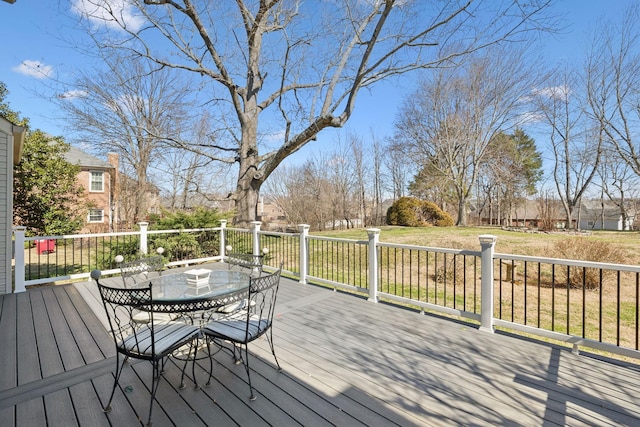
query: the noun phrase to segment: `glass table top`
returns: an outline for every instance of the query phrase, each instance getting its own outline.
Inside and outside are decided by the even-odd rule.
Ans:
[[[152,297],[154,302],[163,302],[213,299],[249,289],[250,274],[242,271],[224,270],[190,269],[179,273],[163,274],[145,281],[139,282],[134,286],[140,288],[147,287],[151,282],[152,290]]]

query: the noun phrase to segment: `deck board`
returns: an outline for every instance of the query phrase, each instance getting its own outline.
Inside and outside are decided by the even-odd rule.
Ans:
[[[33,316],[35,331],[35,338],[38,345],[38,354],[48,357],[39,357],[40,369],[44,378],[64,372],[64,367],[60,358],[54,356],[59,353],[57,344],[54,338],[54,333],[51,319],[47,312],[48,305],[44,297],[45,292],[33,292],[28,294],[31,296],[31,306],[34,314]]]
[[[362,297],[282,279],[273,334],[282,371],[278,372],[265,338],[251,345],[252,378],[258,399],[251,403],[244,366],[234,364],[229,352],[222,351],[215,354],[212,386],[194,389],[189,368],[186,389],[179,390],[180,366],[170,360],[158,391],[153,418],[155,426],[207,426],[211,425],[270,426],[294,425],[321,426],[525,425],[532,426],[574,425],[640,425],[640,366],[586,354],[576,355],[567,348],[502,332],[491,334],[478,331],[474,325],[439,316],[420,313],[383,303],[375,304]],[[0,418],[3,426],[106,426],[137,425],[147,417],[151,368],[148,362],[134,362],[126,365],[109,414],[101,411],[111,389],[116,352],[101,320],[102,307],[94,283],[28,289],[24,294],[0,296],[0,360],[12,369],[0,369]],[[208,361],[203,359],[196,366],[196,378],[202,387],[207,379]]]

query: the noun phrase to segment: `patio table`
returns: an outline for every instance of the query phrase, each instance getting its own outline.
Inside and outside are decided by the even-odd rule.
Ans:
[[[165,274],[137,283],[134,288],[146,288],[151,282],[153,311],[160,313],[181,313],[188,316],[193,313],[215,312],[217,309],[242,300],[247,297],[250,281],[250,275],[243,271],[217,270],[206,270],[198,269],[172,274]]]

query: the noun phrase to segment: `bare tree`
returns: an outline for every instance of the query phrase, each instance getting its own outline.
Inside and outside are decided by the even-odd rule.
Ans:
[[[366,153],[364,148],[362,139],[354,135],[349,135],[349,142],[353,163],[352,165],[355,191],[354,198],[354,203],[355,209],[353,213],[361,221],[360,226],[364,225],[368,223],[369,210],[367,204],[367,190],[368,176],[365,164],[369,163],[366,157]]]
[[[387,145],[385,148],[385,158],[384,163],[387,170],[389,171],[390,181],[389,189],[392,194],[392,198],[394,201],[406,195],[408,181],[413,169],[411,162],[408,162],[404,148],[401,144],[391,140],[387,140]]]
[[[550,231],[556,229],[557,221],[559,217],[558,200],[553,197],[550,190],[545,190],[536,198],[537,208],[537,216],[538,226],[541,230]]]
[[[196,206],[211,206],[223,199],[227,192],[217,184],[225,179],[221,171],[216,170],[206,163],[202,157],[185,150],[167,150],[163,151],[164,168],[156,171],[163,176],[156,179],[162,181],[164,185],[163,190],[167,197],[167,208],[174,210],[182,210],[192,208]]]
[[[63,110],[67,112],[79,140],[104,152],[111,151],[118,153],[123,171],[132,179],[127,186],[131,217],[124,219],[134,224],[147,216],[148,170],[157,161],[161,146],[167,135],[176,135],[181,132],[184,120],[188,117],[186,106],[187,87],[175,83],[175,71],[170,69],[152,70],[153,64],[143,59],[136,60],[110,54],[104,61],[109,66],[106,71],[82,70],[74,83],[74,91],[59,95],[58,103]]]
[[[612,147],[606,147],[603,151],[603,159],[599,171],[601,186],[601,194],[617,207],[622,218],[624,230],[631,222],[632,215],[635,215],[638,201],[640,177],[634,173],[629,165],[618,157],[616,150]],[[602,197],[602,216],[604,217],[605,205],[604,197]],[[604,226],[604,218],[601,217],[601,225]]]
[[[564,208],[566,221],[565,227],[574,228],[574,215],[585,192],[589,187],[599,167],[605,135],[602,128],[592,121],[585,113],[583,106],[585,100],[581,96],[581,83],[575,71],[567,69],[558,73],[554,85],[537,91],[535,95],[539,112],[543,115],[545,123],[550,127],[550,147],[554,157],[553,177],[558,195]]]
[[[205,146],[196,146],[176,139],[175,143],[194,150],[212,159],[238,165],[237,185],[231,197],[236,203],[236,223],[244,224],[253,219],[261,186],[283,160],[313,139],[324,129],[343,126],[352,116],[360,90],[386,79],[418,69],[449,66],[468,54],[502,41],[520,41],[531,31],[546,27],[550,21],[545,14],[552,0],[487,2],[478,0],[433,2],[382,0],[348,0],[337,2],[305,2],[298,0],[227,1],[169,0],[131,0],[125,3],[96,0],[82,0],[80,9],[91,23],[88,27],[99,47],[128,49],[136,55],[147,58],[162,67],[178,69],[198,76],[218,109],[221,126],[214,140]],[[280,133],[281,139],[276,146],[259,146],[261,135]],[[162,137],[166,136],[149,129],[150,134]],[[113,34],[113,26],[118,26],[120,32]]]
[[[383,212],[384,190],[383,182],[386,178],[383,169],[383,157],[384,153],[382,143],[372,134],[372,144],[370,145],[372,161],[372,174],[373,184],[372,189],[373,197],[372,202],[371,225],[381,225],[385,223],[385,212]]]
[[[332,229],[340,228],[344,225],[347,229],[352,227],[351,220],[356,209],[356,204],[355,189],[356,180],[354,164],[351,160],[351,155],[350,148],[339,142],[334,148],[323,163],[331,188],[330,188],[332,212],[331,218],[332,222]]]
[[[273,179],[268,181],[266,186],[269,196],[278,207],[284,212],[289,224],[298,224],[302,223],[309,224],[313,230],[325,230],[328,223],[335,223],[335,215],[340,213],[340,209],[336,208],[336,199],[327,169],[328,158],[320,156],[307,160],[303,165],[291,167],[283,166],[274,172]]]
[[[636,175],[640,177],[640,139],[637,134],[640,129],[640,59],[637,48],[640,38],[640,4],[634,3],[624,13],[620,23],[602,22],[594,31],[595,36],[592,42],[586,68],[587,80],[587,97],[590,115],[595,119],[618,154],[617,159],[625,163]]]
[[[291,167],[284,165],[274,172],[271,179],[265,184],[266,191],[271,201],[283,212],[288,224],[311,224],[308,215],[304,215],[311,210],[305,208],[305,203],[308,203],[298,189],[300,185],[300,179],[303,171],[302,167]]]
[[[285,212],[290,222],[295,223],[300,221],[311,224],[313,228],[321,230],[327,228],[335,229],[355,227],[354,219],[364,220],[369,214],[368,209],[367,186],[364,150],[359,139],[351,134],[348,145],[338,141],[330,152],[314,156],[303,165],[296,167],[283,167],[274,173],[274,178],[266,183],[267,192],[281,210]]]
[[[208,207],[215,206],[224,200],[227,194],[231,191],[231,187],[222,184],[229,182],[228,171],[209,159],[191,151],[175,147],[170,144],[162,144],[161,150],[162,164],[156,165],[155,170],[159,176],[157,180],[166,183],[164,189],[168,194],[171,209],[184,209],[195,205]],[[185,139],[189,139],[192,143],[202,145],[210,136],[210,118],[206,113],[191,121],[191,126],[181,129]]]
[[[492,139],[500,132],[514,128],[518,125],[525,106],[523,100],[540,79],[540,75],[524,59],[526,51],[509,45],[509,49],[493,49],[471,59],[460,67],[436,70],[431,79],[425,79],[414,93],[405,100],[396,124],[396,139],[404,143],[405,150],[421,165],[428,164],[449,182],[454,191],[457,205],[457,225],[467,225],[467,206],[477,179],[480,167],[487,153]]]

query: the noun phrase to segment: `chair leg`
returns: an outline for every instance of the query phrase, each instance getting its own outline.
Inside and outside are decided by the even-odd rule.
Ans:
[[[103,408],[104,413],[111,411],[111,403],[114,396],[115,390],[119,382],[119,379],[126,360],[126,355],[124,361],[120,364],[120,354],[118,351],[116,354],[116,368],[114,381],[111,393],[107,403]]]
[[[181,375],[181,381],[179,389],[183,389],[187,387],[184,382],[185,372],[191,355],[192,349],[194,352],[192,363],[192,372],[194,384],[194,387],[197,391],[199,388],[195,374],[195,366],[197,354],[198,345],[197,344],[197,338],[196,343],[194,347],[194,340],[191,341],[189,350],[185,359],[184,364]]]
[[[152,411],[156,393],[159,385],[161,374],[161,363],[163,366],[162,360],[153,360],[152,362],[153,364],[152,375],[151,394],[148,419],[146,426],[148,427],[152,426],[152,421],[151,423],[152,415]]]
[[[233,353],[234,363],[237,364],[243,363],[242,349],[240,345],[233,343]]]
[[[252,385],[250,374],[248,347],[248,345],[244,343],[245,354],[243,362],[246,371],[250,389],[250,398],[249,396],[250,401],[254,401],[256,398]]]
[[[209,359],[210,364],[209,369],[209,376],[207,382],[204,386],[209,387],[211,384],[213,369],[213,356],[219,352],[223,350],[230,351],[228,347],[220,343],[214,338],[209,337],[205,337],[207,348],[207,355]],[[218,347],[213,353],[211,347],[211,342]],[[233,355],[235,361],[235,346]]]
[[[195,372],[195,368],[196,364],[198,348],[199,348],[198,338],[196,338],[196,344],[194,350],[194,355],[192,363],[192,376],[194,383],[194,387],[195,391],[200,389],[199,383],[198,385],[197,378]]]
[[[210,339],[205,337],[206,341],[207,349],[207,354],[210,362],[209,373],[208,379],[205,385],[207,387],[211,386],[211,382],[213,367],[213,356],[211,352],[210,343]],[[195,360],[194,363],[195,365]]]
[[[277,366],[277,371],[282,371],[282,369],[280,365],[279,364],[275,351],[273,340],[272,330],[271,329],[267,335],[267,339],[269,343],[271,350],[273,356]]]

